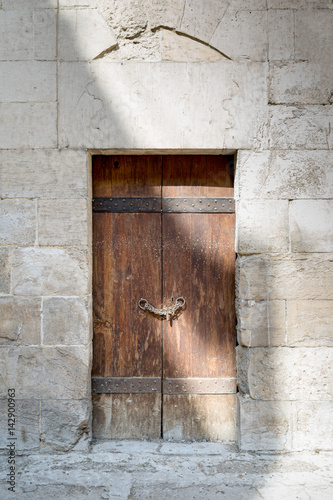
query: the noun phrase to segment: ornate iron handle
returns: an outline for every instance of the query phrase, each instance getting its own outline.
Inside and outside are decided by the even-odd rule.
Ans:
[[[138,303],[139,308],[144,311],[147,311],[158,317],[162,320],[164,319],[171,320],[177,316],[180,311],[185,305],[186,301],[183,297],[178,297],[175,302],[175,304],[169,307],[166,307],[162,309],[158,309],[149,304],[147,300],[143,298],[140,299]]]

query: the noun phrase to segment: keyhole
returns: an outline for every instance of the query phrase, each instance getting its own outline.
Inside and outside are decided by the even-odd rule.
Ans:
[[[119,162],[117,161],[114,162],[114,167],[117,168],[119,168]]]

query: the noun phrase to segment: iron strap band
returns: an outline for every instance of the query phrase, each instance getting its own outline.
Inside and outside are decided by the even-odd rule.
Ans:
[[[225,394],[236,393],[236,378],[200,378],[164,379],[163,381],[158,377],[128,377],[124,378],[118,377],[97,377],[92,379],[92,393],[113,393],[117,394],[128,393],[161,393],[163,387],[163,394]]]
[[[179,213],[235,213],[235,203],[233,198],[169,198],[149,197],[99,197],[93,199],[93,212],[98,213]]]

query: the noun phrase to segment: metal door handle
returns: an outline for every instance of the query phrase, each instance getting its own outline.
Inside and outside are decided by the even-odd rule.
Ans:
[[[141,310],[149,312],[156,316],[161,320],[166,319],[167,321],[172,319],[176,317],[180,311],[186,304],[185,298],[179,296],[176,300],[174,305],[160,309],[156,308],[148,303],[147,299],[141,298],[138,303],[138,306]]]

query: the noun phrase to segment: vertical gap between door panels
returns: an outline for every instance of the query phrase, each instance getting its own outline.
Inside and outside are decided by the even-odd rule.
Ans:
[[[163,349],[163,341],[164,343],[163,335],[163,321],[161,321],[161,404],[161,437],[163,440],[163,360],[164,356]],[[163,308],[164,284],[164,280],[163,255],[163,212],[161,211],[161,258],[161,308]],[[161,155],[161,202],[163,208],[163,156]]]

